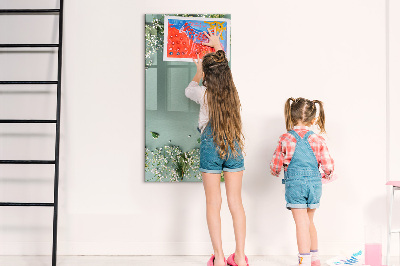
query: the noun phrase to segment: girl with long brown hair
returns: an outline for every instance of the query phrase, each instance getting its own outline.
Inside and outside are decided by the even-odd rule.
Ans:
[[[214,253],[208,262],[207,266],[220,266],[229,265],[248,266],[248,260],[244,252],[246,229],[246,219],[241,196],[242,179],[244,167],[244,159],[242,154],[243,142],[242,125],[240,111],[241,106],[239,98],[225,54],[219,41],[220,37],[216,30],[205,32],[210,42],[202,44],[215,48],[215,52],[206,55],[201,59],[194,60],[197,68],[197,72],[185,91],[186,96],[200,105],[199,124],[198,128],[201,133],[200,156],[200,169],[202,176],[206,199],[206,210],[207,222]],[[228,204],[232,216],[236,242],[236,250],[226,260],[222,249],[220,212],[222,199],[221,198],[220,179],[222,171],[224,175]],[[203,86],[198,85],[203,78]]]
[[[298,265],[307,266],[320,266],[320,262],[318,254],[318,245],[317,232],[313,220],[314,215],[316,210],[319,206],[322,192],[322,178],[331,179],[334,168],[334,162],[329,153],[323,137],[314,133],[309,127],[314,124],[317,124],[321,132],[325,132],[325,114],[322,101],[316,100],[310,100],[302,98],[290,98],[286,100],[285,109],[285,119],[287,132],[280,137],[278,146],[275,151],[270,166],[272,175],[278,176],[283,166],[284,172],[285,196],[287,209],[291,210],[296,226],[296,232],[298,248],[298,256],[299,260]],[[319,106],[319,113],[317,119],[317,106]],[[319,169],[320,167],[323,172],[322,176]]]

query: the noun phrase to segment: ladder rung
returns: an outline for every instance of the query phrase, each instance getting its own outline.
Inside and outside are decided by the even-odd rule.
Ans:
[[[56,120],[38,120],[20,119],[0,119],[0,123],[55,123],[58,121]]]
[[[34,206],[49,207],[53,207],[54,205],[54,203],[25,203],[9,202],[0,202],[0,206]]]
[[[59,47],[59,45],[57,44],[0,44],[0,48],[14,48],[31,47],[36,48],[53,47]]]
[[[398,230],[392,230],[391,233],[400,233],[400,229]]]
[[[58,84],[58,81],[0,81],[0,84]]]
[[[0,164],[55,164],[55,160],[0,160]]]
[[[60,9],[0,9],[0,13],[20,13],[59,13],[60,11]]]

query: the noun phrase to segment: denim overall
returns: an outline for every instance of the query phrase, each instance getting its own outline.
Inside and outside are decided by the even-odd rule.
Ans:
[[[216,144],[214,143],[211,125],[209,122],[204,129],[201,135],[200,152],[200,163],[199,168],[200,172],[219,174],[224,171],[227,172],[237,172],[245,170],[244,163],[244,158],[242,152],[239,147],[237,143],[235,143],[236,147],[238,150],[238,156],[233,156],[230,147],[228,147],[228,154],[225,158],[221,158],[218,152]]]
[[[293,156],[284,174],[284,179],[282,180],[285,185],[285,198],[287,203],[286,206],[288,209],[295,208],[305,208],[314,209],[319,207],[320,199],[322,192],[322,188],[321,175],[318,166],[318,162],[312,149],[308,141],[309,136],[315,132],[308,131],[302,139],[294,130],[288,132],[295,137],[297,141]]]

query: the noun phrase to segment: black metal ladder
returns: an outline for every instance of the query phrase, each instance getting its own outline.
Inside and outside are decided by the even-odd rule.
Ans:
[[[0,85],[9,84],[52,84],[57,85],[57,97],[56,120],[24,119],[0,119],[0,123],[5,123],[9,124],[14,123],[27,123],[56,124],[55,150],[55,160],[0,160],[0,164],[54,164],[54,195],[53,202],[28,203],[18,202],[0,202],[0,206],[20,206],[43,207],[53,207],[53,227],[52,250],[52,266],[56,266],[57,256],[57,231],[58,209],[58,196],[59,174],[59,155],[60,133],[60,120],[61,98],[61,85],[62,63],[63,12],[63,0],[59,0],[59,9],[0,9],[0,15],[9,14],[7,15],[30,14],[59,14],[59,28],[58,44],[0,44],[0,48],[38,48],[49,47],[58,48],[58,64],[57,81],[0,81]]]

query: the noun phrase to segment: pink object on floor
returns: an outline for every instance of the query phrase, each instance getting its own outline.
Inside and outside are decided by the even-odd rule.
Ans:
[[[327,184],[338,179],[338,177],[334,172],[332,176],[330,179],[322,178],[322,184]]]
[[[388,185],[395,186],[396,187],[400,187],[400,181],[389,181],[385,184]]]
[[[213,253],[207,264],[207,266],[214,266],[214,262],[215,256]],[[225,265],[227,265],[227,262],[225,258],[224,259]]]
[[[315,260],[317,261],[312,261],[311,264],[311,266],[321,266],[320,260]]]
[[[382,244],[380,243],[373,243],[369,244],[365,244],[365,263],[366,265],[375,266],[382,266]]]
[[[234,253],[230,255],[227,260],[227,265],[234,266],[239,266],[235,263],[234,259],[235,257],[235,253]],[[247,266],[249,266],[248,260],[247,256],[245,256],[245,260],[247,264]]]

